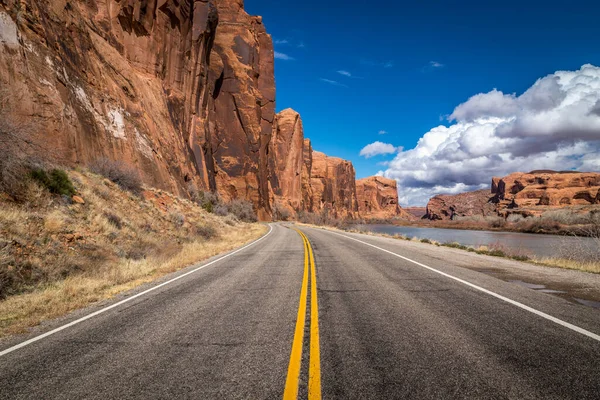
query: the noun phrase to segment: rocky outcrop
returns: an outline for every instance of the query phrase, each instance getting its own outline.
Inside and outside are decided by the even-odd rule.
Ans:
[[[274,198],[273,203],[285,209],[287,213],[292,215],[307,208],[303,195],[303,190],[308,190],[308,186],[303,184],[303,177],[305,142],[302,121],[299,114],[290,108],[279,112],[276,116],[269,148],[270,184]],[[313,152],[309,142],[307,152]]]
[[[51,146],[53,158],[72,165],[84,165],[100,157],[119,159],[136,166],[141,172],[146,183],[181,194],[189,186],[218,191],[225,199],[241,197],[252,200],[261,216],[266,219],[270,213],[267,151],[272,132],[275,95],[272,42],[259,17],[250,17],[243,9],[243,2],[238,0],[193,0],[182,2],[170,0],[113,0],[80,2],[24,0],[1,0],[0,79],[3,88],[9,88],[8,105],[12,116],[29,120]]]
[[[429,200],[426,209],[426,213],[423,218],[431,220],[452,220],[458,217],[473,216],[484,216],[495,215],[496,211],[495,204],[491,203],[492,196],[489,190],[481,190],[453,195],[438,195]]]
[[[361,217],[369,219],[389,219],[398,217],[404,214],[398,204],[397,182],[395,180],[377,176],[356,180],[358,208]]]
[[[330,157],[318,151],[311,151],[310,162],[310,167],[306,167],[311,196],[308,200],[310,207],[305,211],[316,213],[328,213],[328,216],[335,218],[356,218],[358,214],[358,206],[356,194],[355,171],[351,162],[335,157]]]
[[[514,173],[502,178],[492,178],[492,191],[495,200],[501,207],[516,208],[542,206],[563,206],[600,204],[600,173],[568,172],[540,171],[535,171],[528,173]]]
[[[326,212],[338,217],[355,217],[358,210],[353,166],[350,162],[315,152],[304,136],[300,116],[291,109],[275,115],[274,55],[272,41],[259,17],[250,16],[243,10],[243,0],[92,0],[75,2],[63,0],[0,0],[0,98],[3,117],[27,122],[45,145],[41,152],[64,165],[86,165],[101,157],[120,160],[137,168],[146,184],[181,195],[198,189],[216,191],[226,200],[240,198],[252,201],[261,220],[271,219],[273,203],[280,204],[291,212]]]
[[[427,205],[427,212],[424,218],[435,220],[448,220],[460,216],[479,215],[486,216],[495,215],[505,216],[516,213],[525,216],[539,215],[547,209],[574,206],[587,206],[600,205],[600,173],[567,171],[559,172],[544,170],[527,173],[517,172],[504,177],[492,177],[491,191],[482,190],[454,195],[439,195],[432,198]]]

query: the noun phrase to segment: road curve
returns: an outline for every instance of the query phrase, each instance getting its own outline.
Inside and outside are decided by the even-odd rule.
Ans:
[[[447,399],[451,398],[516,399],[597,399],[600,392],[600,342],[593,336],[600,333],[600,311],[537,292],[461,267],[470,263],[493,263],[495,259],[404,241],[297,226],[310,241],[306,246],[300,234],[284,225],[274,224],[272,233],[257,243],[215,263],[103,313],[0,357],[0,398],[129,399],[167,398],[220,399],[282,399],[293,357],[301,363],[298,386],[299,399],[311,395],[308,389],[310,353],[319,350],[320,393],[324,399]],[[302,338],[301,357],[293,356],[292,345]],[[305,313],[299,312],[299,302],[306,305]],[[310,264],[309,250],[314,252],[314,264]],[[304,324],[298,324],[299,314],[305,318]]]

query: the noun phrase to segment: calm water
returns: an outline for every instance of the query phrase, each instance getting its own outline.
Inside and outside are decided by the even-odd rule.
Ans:
[[[542,235],[508,232],[477,231],[449,229],[409,227],[388,225],[367,224],[354,227],[355,228],[379,233],[404,235],[408,237],[425,238],[442,243],[451,242],[456,242],[464,245],[476,247],[481,246],[499,246],[510,254],[515,254],[542,257],[559,257],[574,248],[582,248],[582,253],[599,252],[598,243],[595,239],[553,235]]]

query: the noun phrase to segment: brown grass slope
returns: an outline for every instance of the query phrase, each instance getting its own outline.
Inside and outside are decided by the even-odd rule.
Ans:
[[[83,203],[79,203],[66,196],[53,195],[32,180],[27,181],[25,201],[16,202],[8,196],[0,194],[0,337],[22,332],[44,320],[57,317],[100,300],[109,298],[118,293],[222,252],[230,250],[259,237],[266,232],[267,226],[242,222],[232,215],[220,216],[207,212],[199,205],[158,190],[145,188],[140,195],[132,194],[104,177],[85,171],[68,171],[68,175]]]

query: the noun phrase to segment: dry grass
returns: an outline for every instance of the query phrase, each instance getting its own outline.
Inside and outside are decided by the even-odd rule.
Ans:
[[[224,218],[208,213],[192,202],[155,190],[145,190],[141,199],[102,177],[90,173],[70,171],[69,174],[85,204],[71,204],[56,196],[48,196],[41,206],[19,204],[0,198],[0,337],[16,333],[21,333],[45,320],[55,318],[99,300],[107,299],[119,293],[225,251],[230,250],[257,238],[267,231],[265,225],[244,223],[232,218]]]
[[[532,260],[536,264],[553,267],[576,270],[580,271],[600,274],[600,263],[592,261],[580,261],[568,259],[554,258],[546,258],[538,260]]]

